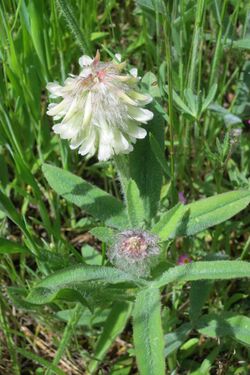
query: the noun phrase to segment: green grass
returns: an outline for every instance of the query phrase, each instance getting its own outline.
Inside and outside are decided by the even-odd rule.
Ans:
[[[86,245],[92,246],[92,256],[102,254],[104,260],[106,245],[95,240],[89,231],[97,225],[97,220],[53,192],[42,171],[42,164],[48,163],[72,172],[107,191],[119,200],[122,196],[114,162],[99,162],[94,158],[87,160],[69,149],[68,144],[53,133],[51,120],[46,114],[48,100],[46,82],[56,80],[62,83],[69,73],[78,73],[78,59],[83,53],[93,55],[99,48],[103,60],[109,59],[111,55],[120,52],[129,65],[137,67],[141,76],[151,71],[142,81],[148,83],[149,90],[155,101],[159,121],[164,121],[164,142],[166,159],[159,161],[164,171],[164,184],[161,191],[161,209],[163,213],[178,200],[178,192],[183,192],[189,203],[200,198],[240,188],[249,190],[250,131],[250,65],[249,61],[250,39],[250,3],[242,0],[175,0],[166,2],[159,0],[105,0],[45,1],[3,0],[0,7],[0,274],[2,289],[0,296],[0,323],[1,327],[0,372],[4,374],[20,374],[85,373],[88,366],[99,369],[99,374],[123,375],[137,373],[130,324],[117,340],[121,325],[112,331],[112,341],[99,348],[110,324],[110,317],[121,307],[113,306],[104,319],[95,324],[95,315],[100,318],[102,309],[93,312],[93,318],[80,322],[88,308],[69,302],[57,301],[46,307],[35,307],[24,299],[31,287],[42,278],[64,267],[85,262]],[[178,350],[169,352],[167,359],[167,373],[194,374],[247,374],[247,348],[238,340],[233,340],[229,334],[220,339],[204,335],[198,328],[183,335]],[[220,258],[249,260],[250,213],[245,210],[232,220],[188,238],[182,237],[171,243],[168,250],[168,261],[175,265],[180,254],[187,253],[195,260]],[[231,281],[219,283],[212,289],[209,281],[203,286],[206,297],[201,307],[204,314],[219,314],[223,311],[245,316],[249,310],[246,280]],[[189,294],[192,284],[164,288],[162,314],[164,334],[176,333],[187,321],[190,313]],[[72,309],[63,322],[58,316],[58,311]],[[242,134],[238,139],[232,136],[234,128],[242,128]],[[100,360],[97,366],[94,352]]]

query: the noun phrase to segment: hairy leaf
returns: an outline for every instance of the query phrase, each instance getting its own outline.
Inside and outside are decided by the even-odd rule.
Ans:
[[[228,336],[250,347],[250,318],[246,316],[226,312],[219,315],[213,314],[209,314],[201,317],[196,325],[196,329],[202,334],[211,337],[223,337]]]
[[[115,227],[121,227],[127,223],[125,208],[122,202],[119,201],[109,194],[97,187],[87,182],[81,178],[69,172],[54,166],[43,164],[43,172],[50,185],[56,192],[67,200],[82,208],[84,210],[91,215]]]
[[[161,313],[160,294],[158,289],[152,288],[147,288],[138,293],[135,304],[134,310],[133,331],[135,350],[136,357],[139,370],[141,375],[165,375],[164,345],[164,340],[161,319]]]
[[[175,282],[181,282],[197,280],[208,280],[241,278],[246,277],[250,277],[250,263],[243,261],[224,261],[205,261],[195,262],[184,265],[174,267],[165,272],[157,279],[153,281],[153,285],[157,287],[161,287],[170,283]]]
[[[177,235],[181,236],[186,235],[192,235],[202,231],[212,226],[216,225],[225,221],[232,217],[245,208],[249,204],[250,200],[250,190],[239,190],[237,191],[233,191],[217,195],[204,199],[195,202],[190,204],[186,205],[186,212],[182,220],[182,222],[177,231]]]
[[[145,214],[144,210],[143,203],[140,197],[140,193],[136,184],[131,178],[128,184],[126,197],[127,199],[127,208],[128,212],[129,222],[132,228],[136,228],[141,227],[145,218]]]

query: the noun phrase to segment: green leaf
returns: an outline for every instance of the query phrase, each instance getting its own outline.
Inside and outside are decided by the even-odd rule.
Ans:
[[[232,217],[245,208],[249,204],[250,200],[250,190],[238,190],[217,195],[204,199],[192,203],[185,206],[187,211],[183,218],[182,222],[177,231],[177,236],[191,235],[195,234],[204,230],[212,226],[216,225],[225,221]]]
[[[87,309],[84,310],[77,324],[77,326],[82,326],[90,328],[94,326],[98,326],[103,325],[107,318],[109,313],[109,309],[97,308],[99,309],[95,309],[94,313]],[[56,315],[59,319],[64,321],[67,322],[71,319],[74,309],[68,309],[66,310],[62,310],[57,312]]]
[[[103,227],[96,227],[90,230],[91,235],[92,234],[99,240],[103,242],[109,244],[107,245],[112,245],[115,234],[115,233],[111,228]]]
[[[106,267],[82,265],[78,265],[57,272],[44,279],[34,286],[27,298],[28,302],[36,304],[43,304],[51,302],[54,299],[59,297],[64,298],[66,293],[67,298],[71,297],[67,293],[71,290],[75,290],[75,295],[73,300],[77,299],[81,297],[85,298],[86,293],[96,293],[102,284],[103,289],[105,284],[132,283],[134,286],[139,285],[145,285],[146,281],[140,280],[131,275],[117,269],[110,267]],[[57,295],[61,290],[62,294]],[[99,291],[104,293],[104,289]],[[94,281],[93,285],[90,281]]]
[[[129,222],[132,228],[136,228],[141,227],[144,221],[145,217],[145,215],[143,203],[140,197],[140,193],[136,184],[132,179],[130,179],[128,184],[126,196],[127,202],[127,206]]]
[[[145,91],[149,94],[154,98],[158,98],[162,96],[161,95],[158,83],[157,78],[155,74],[151,72],[147,72],[143,77],[141,81],[142,85],[145,87]]]
[[[14,222],[20,229],[22,231],[26,238],[28,247],[29,247],[30,251],[36,255],[40,252],[35,242],[31,236],[25,222],[24,222],[23,218],[19,212],[18,212],[9,198],[0,190],[0,210],[4,212],[10,220]]]
[[[210,89],[208,94],[205,100],[203,101],[202,106],[201,112],[204,112],[208,107],[214,99],[217,89],[218,85],[217,84],[213,84]]]
[[[220,280],[238,278],[250,277],[250,263],[248,262],[234,260],[236,261],[206,261],[194,262],[184,265],[174,267],[165,272],[157,279],[152,282],[153,286],[157,287],[161,287],[173,282],[181,282],[199,280]]]
[[[184,95],[185,93],[186,100],[190,109],[192,113],[193,117],[197,118],[198,117],[199,105],[198,97],[196,96],[190,88],[188,88],[184,90]]]
[[[44,174],[50,185],[56,192],[67,200],[73,203],[83,209],[89,214],[110,225],[118,228],[126,226],[127,222],[125,210],[123,203],[99,188],[92,185],[81,178],[69,172],[54,166],[44,164],[42,169]]]
[[[133,331],[135,351],[139,371],[141,375],[165,375],[164,345],[164,340],[161,319],[161,310],[160,293],[158,289],[152,288],[147,288],[138,293],[135,304],[133,316],[134,316],[133,323]]]
[[[168,356],[177,350],[183,343],[184,342],[191,331],[192,327],[190,323],[186,323],[181,326],[174,332],[169,333],[164,336],[165,342],[165,347],[164,352],[166,358]]]
[[[158,142],[153,135],[154,134],[150,134],[149,141],[150,139],[150,145],[158,162],[161,167],[164,174],[168,177],[172,176],[167,166],[167,162],[162,151],[162,149],[160,146]]]
[[[179,108],[183,110],[184,113],[188,114],[193,117],[194,116],[193,112],[189,108],[179,96],[174,90],[173,93],[173,98],[175,103]]]
[[[85,245],[81,248],[81,252],[84,260],[87,264],[96,266],[100,266],[102,262],[102,258],[101,253],[96,250],[96,249],[89,245]]]
[[[90,38],[91,41],[95,41],[98,40],[103,39],[108,36],[109,36],[109,32],[92,32]]]
[[[149,133],[153,134],[160,147],[162,155],[164,155],[164,121],[162,117],[159,113],[155,112],[154,117],[146,126],[148,133],[147,137],[135,144],[134,149],[129,155],[129,163],[130,177],[135,181],[140,192],[140,196],[143,202],[145,213],[145,220],[149,221],[154,217],[157,212],[162,184],[163,174],[162,169],[159,164],[154,152],[151,147],[149,139]]]
[[[107,319],[104,326],[102,333],[99,338],[97,342],[95,350],[93,356],[95,359],[91,361],[89,365],[88,370],[92,375],[101,364],[101,362],[117,337],[124,329],[130,316],[132,307],[132,303],[120,302],[116,302],[113,306]]]
[[[242,38],[244,39],[240,39],[236,41],[233,41],[233,48],[245,49],[249,50],[250,48],[250,38]]]
[[[208,280],[198,280],[200,281],[195,281],[191,283],[190,296],[190,309],[189,314],[192,321],[196,321],[199,317],[202,311],[204,304],[208,298],[213,284],[214,283]]]
[[[165,8],[163,5],[163,2],[159,0],[136,0],[136,3],[143,8],[145,8],[151,11],[158,12],[164,14],[166,13]]]
[[[245,345],[250,346],[250,318],[242,315],[237,315],[234,313],[224,312],[219,315],[213,314],[209,314],[201,317],[195,327],[202,334],[206,336],[213,337],[223,337],[228,336],[240,342]]]
[[[30,253],[28,249],[22,245],[16,242],[11,241],[6,239],[0,238],[0,254],[10,254],[17,253],[28,254]]]
[[[9,218],[12,221],[23,231],[26,232],[26,227],[24,221],[22,217],[18,212],[14,206],[9,198],[0,190],[0,210],[4,212]]]
[[[34,353],[18,347],[16,347],[16,351],[21,355],[26,358],[33,361],[33,362],[37,363],[42,366],[52,371],[57,375],[66,375],[66,373],[56,366],[49,362],[43,358],[35,354]]]
[[[162,241],[175,237],[176,233],[178,230],[178,225],[180,225],[182,219],[186,211],[186,206],[183,205],[179,203],[174,207],[168,211],[164,214],[162,216],[155,226],[152,228],[152,232],[158,235]]]

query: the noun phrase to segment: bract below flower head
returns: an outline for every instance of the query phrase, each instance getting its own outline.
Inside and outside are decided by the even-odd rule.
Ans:
[[[157,236],[142,230],[128,230],[121,232],[117,236],[114,245],[109,249],[108,256],[112,264],[121,269],[134,274],[145,277],[149,275],[150,271],[150,267],[154,262],[154,261],[161,251],[157,245],[158,240]]]
[[[65,80],[63,87],[56,82],[48,83],[47,88],[51,93],[50,97],[55,98],[59,97],[63,99],[58,103],[50,103],[47,114],[53,117],[58,123],[52,127],[54,132],[60,135],[61,138],[70,140],[70,145],[71,149],[78,149],[79,154],[90,157],[97,153],[99,160],[108,160],[114,155],[122,153],[130,153],[133,149],[132,144],[138,139],[144,138],[147,133],[145,129],[140,126],[141,123],[146,123],[154,117],[152,112],[142,107],[152,101],[150,95],[139,93],[137,85],[139,80],[137,77],[137,70],[132,68],[129,74],[122,74],[125,64],[116,60],[120,58],[119,54],[114,61],[106,62],[101,62],[99,51],[94,59],[87,56],[83,56],[78,60],[82,70],[78,76],[72,75]]]

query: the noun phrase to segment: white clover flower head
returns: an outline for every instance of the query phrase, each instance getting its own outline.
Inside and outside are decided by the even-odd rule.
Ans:
[[[53,103],[49,104],[47,115],[53,116],[54,120],[59,122],[53,126],[54,132],[60,135],[61,139],[69,139],[71,149],[78,149],[79,154],[91,157],[97,153],[99,160],[108,160],[114,155],[131,152],[133,148],[132,144],[136,142],[136,139],[141,139],[145,137],[147,133],[145,129],[140,126],[141,122],[145,124],[153,118],[153,113],[142,107],[152,101],[151,95],[143,94],[137,91],[138,79],[136,69],[131,69],[130,74],[121,74],[126,64],[120,62],[120,55],[116,55],[114,60],[109,62],[101,62],[98,50],[94,60],[88,56],[83,56],[79,59],[79,63],[82,69],[78,76],[72,75],[66,79],[63,86],[59,85],[58,82],[48,83],[47,88],[51,92],[50,98],[63,98],[59,103]]]
[[[111,263],[118,268],[137,275],[147,277],[150,273],[150,268],[159,254],[160,250],[157,244],[158,240],[159,240],[157,236],[145,231],[139,230],[125,230],[127,231],[120,232],[117,236],[113,246],[109,249],[108,256]]]

